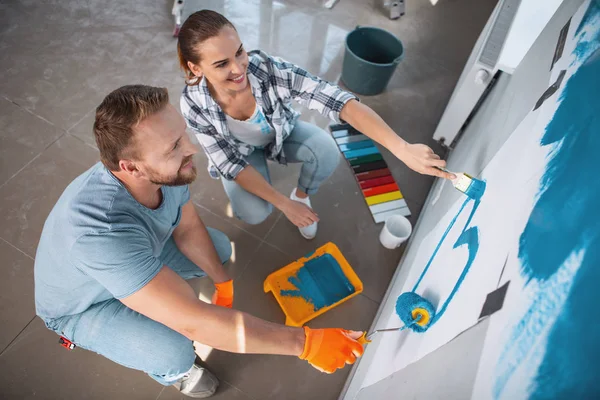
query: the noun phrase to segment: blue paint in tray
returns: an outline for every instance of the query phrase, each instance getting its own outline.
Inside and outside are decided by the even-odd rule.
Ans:
[[[307,261],[297,272],[296,275],[289,277],[288,281],[295,286],[298,290],[283,290],[279,293],[283,296],[299,297],[310,303],[314,305],[314,311],[334,304],[355,292],[355,288],[345,275],[335,258],[330,254],[325,254]]]

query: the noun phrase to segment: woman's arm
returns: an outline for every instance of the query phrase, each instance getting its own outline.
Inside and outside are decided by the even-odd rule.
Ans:
[[[419,173],[435,176],[448,179],[454,179],[455,175],[443,171],[437,168],[445,168],[446,164],[445,160],[441,160],[439,156],[434,153],[432,149],[425,145],[421,144],[410,144],[397,135],[383,120],[377,113],[367,106],[355,100],[351,100],[345,104],[340,113],[340,118],[344,120],[358,130],[382,145],[410,168]]]
[[[299,227],[305,227],[319,221],[317,214],[312,209],[301,203],[290,199],[279,192],[269,184],[259,172],[251,166],[247,166],[235,177],[235,182],[247,191],[265,200],[283,212],[290,221]]]

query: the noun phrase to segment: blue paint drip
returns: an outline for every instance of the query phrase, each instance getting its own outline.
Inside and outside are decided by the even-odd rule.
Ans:
[[[288,281],[295,286],[298,290],[283,290],[279,293],[283,296],[301,297],[309,303],[314,304],[314,312],[333,304],[355,292],[355,288],[345,275],[335,258],[330,254],[324,254],[324,255],[314,258],[305,263],[303,267],[298,270],[295,276],[291,276]]]
[[[538,342],[537,332],[550,329],[542,360],[530,388],[530,399],[600,398],[600,369],[597,364],[600,357],[600,329],[597,306],[600,299],[598,288],[600,280],[600,182],[597,173],[597,153],[600,148],[600,57],[600,1],[592,1],[576,32],[580,36],[574,54],[582,64],[568,80],[560,98],[560,103],[541,140],[541,146],[553,145],[554,149],[540,184],[540,193],[520,238],[519,255],[522,266],[521,274],[531,283],[535,282],[540,288],[525,316],[513,330],[497,366],[498,372],[493,395],[498,398],[513,375],[514,368],[540,349],[535,347]],[[580,264],[569,286],[555,278],[567,260],[577,251],[583,251]],[[552,311],[559,311],[558,317],[551,327],[544,315]],[[552,300],[560,293],[567,299],[558,305]],[[585,38],[581,34],[585,27],[593,36]]]
[[[454,225],[459,216],[470,201],[474,201],[473,207],[460,235],[453,246],[454,249],[467,244],[469,255],[466,263],[460,276],[448,297],[439,310],[432,319],[430,326],[436,323],[444,314],[451,301],[459,289],[476,257],[479,247],[479,231],[477,227],[472,227],[468,228],[479,206],[484,193],[485,193],[486,185],[485,181],[473,179],[473,180],[467,191],[471,194],[464,193],[469,197],[464,202],[442,236],[433,253],[416,283],[411,292],[415,292],[430,267],[447,235]],[[473,184],[475,186],[472,191]]]

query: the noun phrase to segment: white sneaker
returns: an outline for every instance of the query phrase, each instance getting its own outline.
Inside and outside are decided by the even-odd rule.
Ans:
[[[298,228],[301,234],[305,239],[309,240],[314,239],[317,233],[317,227],[319,223],[315,222],[307,227],[302,228]],[[303,199],[299,198],[295,195],[296,191],[296,188],[294,188],[290,196],[290,199],[300,202],[306,205],[312,209],[311,204],[309,197]]]

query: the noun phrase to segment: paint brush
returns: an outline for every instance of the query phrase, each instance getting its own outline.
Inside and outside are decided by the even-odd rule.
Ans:
[[[473,177],[465,173],[457,173],[451,172],[444,168],[437,168],[443,171],[453,174],[457,177],[450,180],[455,188],[469,197],[473,199],[478,200],[482,197],[486,187],[485,181],[480,180]]]

